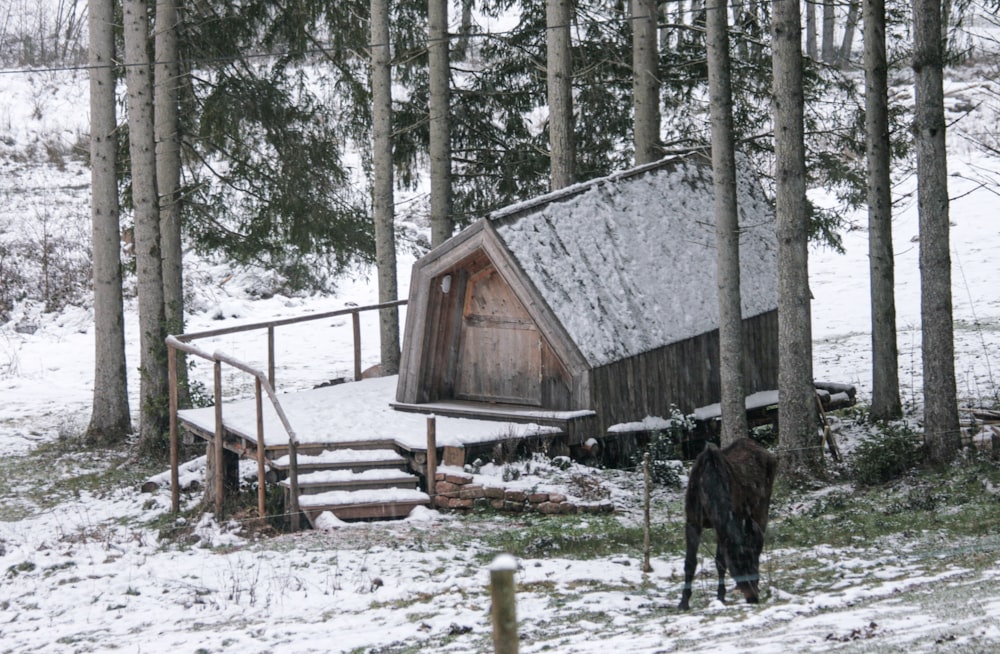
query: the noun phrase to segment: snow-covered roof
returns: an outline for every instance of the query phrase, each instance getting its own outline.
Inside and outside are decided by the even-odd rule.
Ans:
[[[591,365],[598,366],[710,331],[718,326],[714,201],[711,168],[695,155],[662,161],[637,170],[583,183],[495,212],[489,219],[513,256]],[[777,246],[773,213],[757,181],[741,165],[738,194],[741,232],[741,292],[744,318],[755,316],[777,308]]]

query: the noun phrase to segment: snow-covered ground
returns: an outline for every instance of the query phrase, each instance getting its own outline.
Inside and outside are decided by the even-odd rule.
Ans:
[[[46,503],[27,488],[0,481],[0,650],[4,652],[490,652],[488,564],[498,554],[489,535],[532,526],[534,517],[460,516],[421,510],[402,522],[350,525],[256,540],[241,532],[238,522],[219,524],[207,513],[193,525],[172,522],[167,491],[143,495],[135,483],[78,489]],[[944,544],[925,534],[902,542],[859,542],[849,549],[766,550],[763,605],[714,602],[714,570],[698,584],[692,613],[678,613],[682,555],[653,558],[651,573],[643,573],[640,551],[580,559],[540,547],[538,556],[520,559],[517,608],[524,652],[604,652],[995,651],[1000,645],[1000,539],[989,536]],[[44,481],[102,467],[103,455],[94,453],[73,472],[30,462],[33,447],[79,434],[86,424],[92,400],[93,328],[89,309],[70,309],[53,315],[22,305],[0,330],[0,456],[12,466],[35,466]],[[998,164],[957,146],[950,162],[956,354],[960,396],[969,403],[996,404],[1000,371],[1000,294],[996,281],[1000,227],[995,191],[968,180]],[[857,384],[862,402],[871,393],[867,249],[864,230],[845,235],[845,256],[817,248],[810,261],[816,378]],[[191,270],[190,331],[375,303],[374,275],[357,269],[334,296],[251,298],[245,273],[205,264]],[[334,318],[278,332],[279,390],[300,389],[352,373],[351,322]],[[907,403],[918,406],[921,390],[916,203],[901,201],[894,222],[901,379]],[[64,168],[7,160],[2,164],[0,222],[6,230],[34,207],[55,211],[65,190],[77,188],[76,207],[85,206],[86,170],[70,160]],[[589,478],[616,502],[620,524],[635,525],[640,515],[636,475],[628,471],[599,471],[578,466],[560,472],[539,461],[522,479],[539,486]],[[19,125],[17,138],[43,143],[50,133],[72,140],[80,126],[31,119],[14,93],[0,97],[0,124]],[[207,346],[253,363],[264,361],[264,334],[224,337]],[[662,490],[655,495],[654,513],[663,529],[680,530],[676,491]],[[560,529],[586,540],[608,517],[562,519]],[[365,366],[378,362],[373,315],[363,323]],[[49,120],[69,87],[86,88],[80,75],[59,85],[42,114]],[[138,337],[133,305],[126,320],[130,369],[136,366]],[[412,254],[400,254],[400,288],[407,289]],[[191,529],[183,539],[160,539],[160,530]],[[967,92],[958,84],[949,90],[952,100]],[[198,369],[194,378],[207,381],[210,371]]]

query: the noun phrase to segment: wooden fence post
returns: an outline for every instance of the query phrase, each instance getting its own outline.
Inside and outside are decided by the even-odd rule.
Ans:
[[[354,346],[354,359],[355,381],[362,379],[361,356],[361,337],[360,318],[358,310],[351,313],[352,319]]]
[[[427,486],[427,492],[433,502],[434,496],[436,493],[436,473],[437,465],[436,442],[436,417],[430,414],[427,418],[427,456],[426,464]]]
[[[177,358],[176,349],[168,344],[168,368],[169,402],[170,468],[171,498],[171,511],[175,514],[179,513],[180,502],[179,497],[179,464],[178,421],[178,397]]]
[[[221,361],[215,359],[214,368],[215,433],[213,445],[215,460],[215,477],[213,481],[215,488],[215,502],[216,520],[221,524],[223,512],[225,492],[224,487],[225,472],[224,451],[224,438],[222,394],[222,378]]]
[[[650,522],[651,486],[651,456],[648,451],[644,454],[643,461],[644,483],[644,560],[642,569],[644,573],[652,572],[652,567],[650,563],[650,556],[651,542],[650,533],[651,527]]]
[[[264,428],[263,421],[262,388],[260,377],[255,377],[255,393],[256,427],[257,440],[256,451],[258,482],[258,519],[263,526],[266,522],[265,444]]]
[[[514,581],[514,574],[518,567],[516,559],[512,555],[503,554],[496,557],[490,567],[491,587],[491,613],[493,625],[493,641],[495,654],[517,654],[519,650]]]

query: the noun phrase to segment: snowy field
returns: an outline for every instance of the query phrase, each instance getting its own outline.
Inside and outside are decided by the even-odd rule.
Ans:
[[[491,652],[487,565],[498,554],[492,536],[534,524],[530,518],[455,516],[422,509],[403,522],[355,525],[254,540],[236,520],[219,524],[208,514],[193,525],[175,525],[168,516],[169,492],[140,494],[137,482],[66,491],[55,499],[32,494],[29,481],[0,484],[0,653],[151,652]],[[652,559],[652,573],[643,573],[640,550],[582,559],[539,547],[537,556],[521,558],[517,579],[522,652],[594,653],[621,652],[992,652],[1000,647],[1000,534],[944,542],[925,532],[891,542],[858,540],[851,548],[765,549],[762,605],[716,603],[710,553],[702,551],[710,572],[698,581],[691,613],[676,612],[681,583],[681,554]],[[104,468],[113,456],[93,452],[71,469],[31,461],[32,448],[73,438],[86,426],[92,400],[93,318],[88,308],[50,314],[22,305],[0,331],[0,452],[7,465],[37,469],[39,479],[69,478]],[[996,281],[1000,235],[996,190],[970,181],[998,166],[963,145],[959,136],[950,162],[956,363],[962,402],[996,405],[1000,370],[1000,291]],[[871,394],[867,246],[863,229],[845,235],[845,256],[817,248],[810,261],[816,378],[857,384],[862,403]],[[200,265],[190,270],[190,331],[375,303],[374,274],[359,270],[341,284],[336,296],[253,299],[244,291],[256,282],[223,266]],[[86,220],[86,170],[71,161],[62,168],[4,158],[0,178],[0,226],[5,233],[40,210],[76,225]],[[901,182],[894,228],[901,379],[907,406],[918,406],[921,388],[916,205],[911,180]],[[278,336],[280,390],[300,389],[352,373],[350,320],[313,322]],[[629,471],[598,471],[576,466],[563,474],[537,462],[532,483],[566,486],[573,476],[594,477],[620,509],[613,518],[563,518],[559,529],[584,540],[613,522],[633,526],[640,518],[638,479]],[[28,86],[0,97],[0,117],[20,130],[15,140],[74,139],[80,125],[47,123],[73,87],[83,92],[85,77],[62,79],[41,122],[18,113],[35,92]],[[208,346],[251,362],[263,361],[265,337],[226,337]],[[677,491],[661,490],[654,497],[654,519],[662,530],[681,531]],[[372,315],[363,324],[365,366],[376,363],[378,348]],[[139,338],[132,304],[127,321],[129,362],[134,369]],[[968,133],[980,131],[997,117],[984,109],[969,119]],[[160,529],[191,527],[191,536],[178,540],[159,539]],[[949,86],[949,103],[969,100],[970,85]],[[412,254],[400,255],[400,289],[407,289]],[[800,508],[776,506],[776,527]],[[209,370],[197,370],[194,377],[208,380]]]

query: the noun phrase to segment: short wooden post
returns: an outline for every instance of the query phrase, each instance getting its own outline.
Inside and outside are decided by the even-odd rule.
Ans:
[[[275,333],[273,325],[269,325],[267,329],[268,341],[268,381],[272,390],[276,389],[275,380]]]
[[[179,458],[178,423],[177,353],[175,348],[168,344],[168,373],[169,395],[169,417],[170,461],[171,507],[171,511],[175,514],[179,513]]]
[[[256,428],[257,438],[257,448],[256,452],[258,479],[258,516],[262,526],[266,519],[265,445],[264,436],[262,402],[262,385],[259,377],[255,377]]]
[[[426,422],[427,428],[427,457],[426,464],[427,494],[433,498],[436,493],[436,473],[437,465],[436,442],[436,417],[433,415],[429,415]]]
[[[298,531],[300,527],[299,484],[298,486],[298,462],[297,455],[298,449],[298,444],[294,435],[290,435],[289,442],[289,468],[290,494],[291,530]]]
[[[221,520],[223,514],[225,470],[224,453],[224,435],[222,405],[222,382],[221,361],[215,360],[214,365],[215,436],[214,444],[215,466],[214,474],[216,519]]]
[[[354,347],[354,357],[355,381],[362,379],[361,356],[361,338],[360,317],[358,311],[353,311],[352,316]]]
[[[643,461],[644,485],[644,557],[642,571],[646,573],[652,572],[652,567],[650,561],[650,554],[651,544],[650,531],[651,527],[650,522],[651,486],[651,472],[650,468],[651,460],[651,456],[648,451],[644,454]]]
[[[494,650],[496,654],[517,654],[519,650],[514,579],[514,574],[517,569],[517,561],[512,555],[503,554],[496,557],[490,567],[493,636]]]

